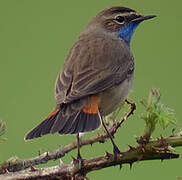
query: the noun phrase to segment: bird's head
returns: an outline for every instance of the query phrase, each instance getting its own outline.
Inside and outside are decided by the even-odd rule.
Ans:
[[[129,46],[131,38],[136,28],[142,21],[153,18],[156,16],[154,15],[149,15],[145,16],[138,13],[136,11],[129,8],[122,7],[116,6],[118,7],[113,7],[106,9],[105,9],[98,14],[91,22],[91,23],[93,27],[93,23],[98,25],[108,32],[115,33],[116,33],[119,38],[122,38]]]

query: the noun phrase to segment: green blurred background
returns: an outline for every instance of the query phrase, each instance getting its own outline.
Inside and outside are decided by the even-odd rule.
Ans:
[[[181,68],[182,64],[181,47],[182,17],[181,13],[182,1],[151,0],[153,1],[139,0],[135,1],[131,0],[126,1],[116,0],[75,0],[0,0],[0,120],[3,120],[7,126],[7,131],[5,136],[9,139],[0,145],[0,162],[16,155],[21,158],[27,158],[38,154],[38,150],[45,151],[52,150],[69,143],[74,140],[75,136],[69,136],[49,135],[26,143],[23,138],[26,132],[43,120],[46,115],[54,108],[55,104],[53,93],[55,79],[59,71],[70,48],[77,38],[79,34],[86,25],[98,12],[104,8],[116,5],[123,5],[135,9],[139,12],[145,14],[156,14],[157,18],[141,24],[136,31],[131,42],[131,47],[135,58],[136,64],[135,79],[132,94],[132,98],[137,102],[146,95],[151,87],[157,87],[161,88],[163,101],[175,110],[178,121],[178,126],[182,125],[181,120],[182,116],[181,105],[182,90],[181,79]],[[169,180],[176,179],[176,176],[182,176],[182,172],[181,168],[182,162],[180,158],[179,159],[166,161],[162,163],[159,161],[150,161],[135,163],[131,171],[128,165],[123,165],[121,172],[118,167],[113,167],[90,173],[89,177],[93,179],[125,179],[129,180],[138,179],[162,179]],[[127,148],[127,144],[136,144],[134,138],[140,135],[143,129],[144,123],[139,117],[141,111],[141,107],[138,103],[138,109],[136,115],[128,120],[120,129],[116,136],[116,141],[122,150]],[[89,158],[104,154],[106,150],[112,152],[112,147],[109,141],[105,144],[95,144],[91,147],[82,147],[82,157]],[[164,131],[159,127],[153,136],[170,133],[172,128]],[[69,163],[72,155],[76,156],[76,150],[63,158],[63,161]],[[49,165],[55,164],[59,161],[49,162]],[[182,149],[178,148],[177,151],[182,154]]]

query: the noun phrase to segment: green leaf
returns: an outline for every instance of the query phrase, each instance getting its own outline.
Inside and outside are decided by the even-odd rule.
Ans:
[[[175,119],[173,110],[161,103],[161,94],[159,89],[151,89],[148,96],[148,99],[141,100],[142,106],[143,104],[146,109],[146,114],[141,116],[145,121],[146,123],[146,125],[144,133],[149,134],[151,134],[154,130],[158,122],[162,128],[165,129],[170,123],[175,124],[176,124],[176,119]]]
[[[5,133],[6,129],[5,123],[3,123],[0,119],[0,136],[1,136]]]
[[[2,142],[6,140],[6,138],[1,137],[1,136],[5,134],[6,128],[6,126],[4,122],[0,121],[0,138],[0,142]]]

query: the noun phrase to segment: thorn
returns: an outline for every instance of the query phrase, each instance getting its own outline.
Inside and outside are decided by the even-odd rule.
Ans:
[[[71,155],[72,159],[72,163],[75,165],[77,165],[79,162],[79,160],[75,158],[72,156]]]
[[[48,151],[43,153],[45,156],[45,157],[49,157],[49,152]]]
[[[129,163],[130,169],[131,170],[133,166],[133,162],[131,162]]]
[[[3,174],[8,174],[9,172],[7,168],[5,169],[3,169]]]
[[[136,140],[138,144],[142,146],[147,144],[148,143],[148,139],[147,141],[146,138],[142,136],[138,137],[136,137]]]
[[[111,134],[114,140],[115,137],[114,134],[116,133],[112,132],[111,133]]]
[[[141,145],[137,148],[143,153],[147,152],[146,151],[144,146],[142,145]]]
[[[112,154],[106,151],[106,153],[105,157],[108,159],[110,159],[112,156]]]
[[[29,171],[32,172],[37,171],[36,167],[35,169],[31,164],[30,169]]]
[[[142,160],[143,156],[144,155],[139,155],[137,159],[137,161],[138,161]]]
[[[61,158],[59,160],[59,164],[64,164]]]
[[[126,121],[127,120],[127,116],[124,116],[123,119],[123,121]]]
[[[145,152],[145,148],[143,146],[141,149],[144,154]]]
[[[122,152],[120,152],[119,155],[120,158],[124,156],[124,153]]]
[[[129,149],[128,151],[130,152],[136,150],[136,148],[134,146],[128,145]]]
[[[162,147],[168,147],[168,143],[167,143],[166,139],[165,139],[161,136],[160,140],[159,140],[161,144]]]
[[[104,143],[105,141],[106,140],[103,139],[99,140],[99,143]]]
[[[72,160],[75,161],[77,159],[75,157],[71,156]]]
[[[174,137],[175,135],[175,133],[176,129],[174,128],[172,129],[172,133],[171,137]]]

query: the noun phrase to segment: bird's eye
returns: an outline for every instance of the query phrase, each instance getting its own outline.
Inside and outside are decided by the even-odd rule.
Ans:
[[[116,22],[120,24],[124,24],[125,20],[126,19],[122,16],[116,16],[115,19]]]

